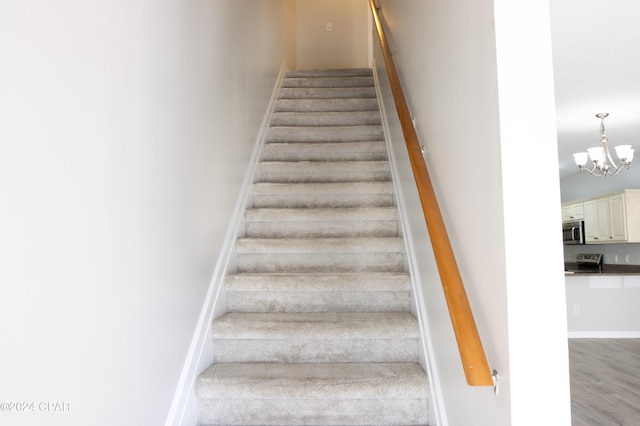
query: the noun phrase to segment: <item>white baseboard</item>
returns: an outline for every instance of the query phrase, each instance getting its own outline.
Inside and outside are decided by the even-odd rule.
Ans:
[[[568,332],[568,339],[581,338],[614,338],[618,339],[627,338],[640,338],[640,331],[579,331],[575,332]]]
[[[251,195],[251,189],[260,155],[266,136],[268,126],[287,67],[283,60],[260,128],[242,185],[223,244],[220,254],[215,267],[185,361],[165,424],[165,426],[187,426],[195,425],[194,417],[197,417],[197,406],[194,393],[195,381],[197,377],[208,365],[204,362],[203,355],[206,351],[210,328],[215,312],[220,310],[220,305],[225,299],[223,292],[223,282],[232,261],[234,245],[240,231],[245,211]]]

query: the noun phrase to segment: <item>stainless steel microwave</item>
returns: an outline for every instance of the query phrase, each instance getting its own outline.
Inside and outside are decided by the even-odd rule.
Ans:
[[[584,221],[580,220],[578,221],[571,221],[563,222],[563,241],[565,245],[574,245],[585,244],[585,236]]]

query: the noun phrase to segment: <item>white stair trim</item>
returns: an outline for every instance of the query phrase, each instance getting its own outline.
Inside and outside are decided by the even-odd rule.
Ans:
[[[593,338],[614,338],[618,339],[625,338],[640,338],[640,331],[575,331],[571,332],[568,332],[568,339]]]

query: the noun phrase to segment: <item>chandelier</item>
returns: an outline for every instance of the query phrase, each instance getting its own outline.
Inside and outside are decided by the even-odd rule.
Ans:
[[[600,113],[595,116],[601,120],[600,129],[600,146],[590,148],[585,152],[573,154],[575,161],[581,172],[586,171],[595,176],[599,176],[616,175],[625,168],[628,168],[633,159],[634,149],[629,145],[620,145],[615,147],[616,154],[620,161],[617,166],[609,150],[607,137],[605,132],[604,119],[610,114],[606,113]],[[593,164],[591,169],[585,167],[589,156]]]

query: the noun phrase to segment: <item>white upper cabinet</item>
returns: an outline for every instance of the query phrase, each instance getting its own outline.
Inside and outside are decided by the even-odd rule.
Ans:
[[[582,202],[572,202],[570,203],[564,203],[562,206],[562,217],[563,221],[579,220],[584,218],[584,206]]]
[[[609,229],[610,233],[609,237],[611,241],[628,241],[627,233],[627,218],[626,212],[625,201],[627,197],[624,193],[608,197],[609,213]],[[631,220],[631,216],[628,219]]]
[[[583,207],[585,227],[585,239],[587,244],[617,243],[624,242],[640,242],[640,190],[626,190],[583,201]]]

